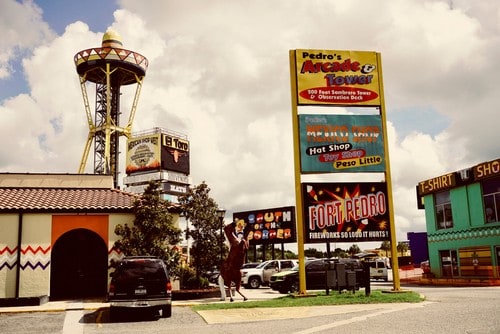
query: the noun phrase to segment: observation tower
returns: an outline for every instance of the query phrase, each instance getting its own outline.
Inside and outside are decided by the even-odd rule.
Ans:
[[[114,187],[118,188],[119,160],[119,136],[130,138],[135,114],[143,80],[148,66],[148,60],[139,53],[122,48],[121,38],[115,31],[108,31],[103,35],[102,46],[80,51],[73,57],[79,77],[89,129],[89,133],[80,164],[78,173],[84,173],[86,164],[94,140],[94,174],[102,174],[113,175]],[[120,125],[120,92],[121,86],[137,84],[128,120],[125,125]],[[94,118],[92,115],[87,92],[87,88],[91,83],[95,84],[95,105]]]

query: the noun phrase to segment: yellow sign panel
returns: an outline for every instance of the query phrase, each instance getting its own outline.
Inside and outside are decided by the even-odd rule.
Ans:
[[[352,106],[358,105],[371,106],[380,105],[380,76],[377,52],[351,51],[311,50],[295,50],[297,85],[297,105],[316,105],[320,104]]]
[[[482,163],[473,167],[474,178],[476,181],[482,179],[500,174],[500,159],[495,160]]]
[[[417,189],[417,195],[421,196],[432,193],[442,190],[448,189],[455,186],[456,182],[455,173],[448,173],[450,174],[443,175],[435,178],[420,182]]]

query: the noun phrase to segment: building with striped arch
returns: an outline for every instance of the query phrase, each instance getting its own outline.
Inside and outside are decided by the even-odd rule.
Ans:
[[[113,188],[113,177],[109,175],[84,174],[0,173],[0,300],[38,299],[47,300],[105,297],[108,284],[110,262],[124,256],[113,246],[118,237],[114,232],[116,224],[134,224],[133,202],[139,196]],[[176,222],[179,214],[172,213]]]

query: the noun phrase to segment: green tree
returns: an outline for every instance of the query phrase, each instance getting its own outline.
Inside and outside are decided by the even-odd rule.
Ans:
[[[207,184],[204,182],[197,186],[189,188],[188,192],[184,195],[179,197],[179,203],[181,206],[182,213],[191,224],[192,228],[188,232],[193,241],[190,251],[192,259],[192,264],[196,272],[196,278],[199,280],[201,273],[211,270],[215,267],[219,267],[221,263],[221,253],[225,259],[227,248],[222,241],[221,231],[223,222],[221,222],[217,216],[218,205],[209,195],[210,189]]]
[[[385,255],[386,257],[388,256],[388,252],[391,251],[391,245],[390,241],[386,240],[384,241],[383,241],[380,247],[381,250],[385,251]]]
[[[348,257],[348,253],[344,250],[340,248],[336,248],[332,254],[333,257],[343,258],[347,258]]]
[[[298,255],[293,252],[289,250],[285,250],[284,259],[297,259],[298,257]]]
[[[355,244],[354,244],[348,249],[348,253],[352,256],[356,254],[361,252],[361,249]]]
[[[326,256],[325,252],[320,251],[315,248],[309,248],[304,250],[304,255],[305,257],[316,258],[322,258],[326,257]]]
[[[397,247],[397,251],[401,253],[401,257],[402,255],[403,257],[408,250],[409,249],[408,244],[407,242],[398,242]]]
[[[248,250],[246,254],[246,262],[258,262],[263,261],[263,245],[261,245],[257,247],[254,255],[254,249],[252,245]],[[275,247],[274,250],[275,259],[297,259],[299,256],[290,250],[284,250],[284,252],[279,248]],[[272,249],[266,249],[265,254],[265,260],[269,260],[273,259],[272,254]]]
[[[170,203],[160,198],[159,183],[151,181],[143,193],[134,203],[134,212],[135,216],[133,226],[118,224],[115,228],[115,233],[122,238],[115,242],[115,247],[119,249],[127,256],[135,256],[142,255],[155,256],[164,260],[170,271],[174,276],[177,275],[180,255],[172,246],[178,244],[180,240],[181,231],[175,226],[172,215],[168,210]]]

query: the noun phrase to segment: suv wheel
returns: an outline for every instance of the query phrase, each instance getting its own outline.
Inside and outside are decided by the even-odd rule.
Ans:
[[[282,288],[278,291],[282,294],[287,294],[289,290],[288,291],[288,287],[283,287],[285,288]]]
[[[119,320],[119,310],[115,307],[110,307],[109,310],[109,316],[111,321],[114,321]]]
[[[299,282],[297,281],[293,281],[290,286],[289,288],[290,292],[290,293],[294,293],[299,291]]]
[[[164,318],[170,318],[172,314],[172,306],[170,305],[166,305],[161,308],[161,316]]]
[[[248,283],[249,287],[253,289],[258,289],[260,286],[261,285],[260,280],[258,277],[250,277]]]

